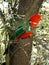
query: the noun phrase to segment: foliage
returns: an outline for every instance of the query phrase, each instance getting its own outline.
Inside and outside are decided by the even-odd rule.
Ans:
[[[31,62],[31,65],[49,65],[49,14],[46,10],[49,8],[45,8],[45,10],[43,10],[42,11],[43,5],[41,9],[40,7],[39,13],[43,14],[42,15],[42,19],[38,26],[37,26],[36,30],[36,34],[33,41],[33,44],[32,51],[33,49],[31,59],[32,64]],[[33,61],[34,62],[32,62],[32,61]]]

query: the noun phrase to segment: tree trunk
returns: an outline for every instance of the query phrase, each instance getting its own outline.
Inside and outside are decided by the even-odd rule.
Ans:
[[[23,1],[25,0],[20,0],[19,4],[20,3],[19,5],[18,14],[22,15],[20,14],[24,15],[22,14],[26,15],[24,20],[27,21],[31,15],[36,14],[34,13],[38,13],[39,9],[40,8],[43,1],[44,0],[27,0]]]
[[[21,15],[26,14],[27,10],[28,12],[30,8],[34,2],[34,0],[20,0],[19,5],[18,14],[23,14]]]
[[[13,51],[11,54],[10,59],[10,65],[30,65],[31,52],[32,48],[32,42],[31,38],[27,38],[22,40],[21,40],[18,42],[17,42]],[[26,15],[24,19],[24,21],[28,22],[26,21],[28,21],[30,16],[33,14],[38,13],[40,7],[43,1],[44,0],[20,0],[19,5],[18,14],[23,15],[25,14]]]
[[[26,39],[21,40],[15,44],[17,45],[14,46],[14,48],[10,55],[10,65],[30,65],[30,60],[32,47],[31,39],[30,38],[26,38]]]

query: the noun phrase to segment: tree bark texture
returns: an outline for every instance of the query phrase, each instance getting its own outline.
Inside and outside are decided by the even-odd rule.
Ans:
[[[19,5],[18,14],[23,14],[21,15],[26,14],[27,10],[28,12],[29,10],[32,5],[34,1],[35,0],[20,0]]]
[[[31,38],[28,38],[21,40],[15,44],[17,45],[14,46],[14,48],[10,55],[10,65],[30,65],[30,60],[32,47]]]

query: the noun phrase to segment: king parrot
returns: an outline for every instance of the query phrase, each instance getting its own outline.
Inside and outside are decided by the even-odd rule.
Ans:
[[[35,14],[31,16],[29,22],[28,22],[30,27],[32,28],[36,28],[38,24],[42,18],[41,14]],[[17,40],[16,38],[17,41],[23,38],[27,38],[28,37],[32,34],[34,34],[30,31],[23,33],[22,35],[18,36]]]
[[[36,28],[42,17],[41,14],[35,14],[31,16],[28,22],[21,26],[17,28],[11,36],[10,39],[12,39],[12,40],[16,38],[16,41],[20,41],[18,40],[23,39],[31,36],[33,33],[32,31],[27,31],[26,33],[26,28],[29,28],[29,26],[32,28]],[[8,46],[7,49],[6,49],[4,54],[7,54],[8,52]],[[10,49],[14,48],[13,47],[12,45]]]

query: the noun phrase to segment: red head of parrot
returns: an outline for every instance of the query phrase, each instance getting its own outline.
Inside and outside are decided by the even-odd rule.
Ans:
[[[30,19],[30,26],[34,28],[35,27],[36,27],[42,18],[41,14],[35,14],[31,16]]]
[[[21,39],[23,39],[29,37],[34,33],[30,31],[28,32],[26,32],[24,33],[15,40],[19,41]]]

